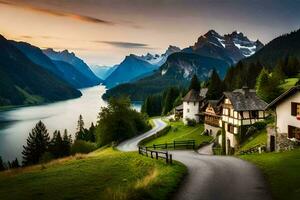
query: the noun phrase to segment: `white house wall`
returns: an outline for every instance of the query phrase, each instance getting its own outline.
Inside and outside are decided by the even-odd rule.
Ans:
[[[277,123],[277,131],[280,133],[288,133],[288,125],[296,127],[300,127],[300,121],[296,119],[296,116],[292,116],[291,113],[291,102],[300,103],[300,92],[296,92],[298,93],[286,99],[276,107]]]
[[[199,114],[199,102],[183,102],[183,117],[184,123],[187,123],[187,120],[185,119],[193,119],[197,121],[195,122],[199,122],[199,117],[195,114]]]

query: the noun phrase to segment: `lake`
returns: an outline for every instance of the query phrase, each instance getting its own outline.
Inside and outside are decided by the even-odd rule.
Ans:
[[[69,134],[74,135],[76,131],[77,121],[80,114],[82,115],[85,123],[85,127],[89,127],[91,123],[97,121],[97,116],[100,111],[100,108],[108,104],[101,97],[106,91],[105,86],[97,86],[89,88],[83,89],[81,91],[83,95],[80,98],[62,101],[54,103],[42,105],[18,108],[0,112],[0,155],[5,162],[9,160],[10,161],[17,157],[21,162],[23,146],[26,142],[29,133],[38,121],[41,119],[46,126],[51,137],[54,130],[61,130],[62,134],[64,129],[67,129]],[[133,103],[133,108],[140,111],[141,103]]]

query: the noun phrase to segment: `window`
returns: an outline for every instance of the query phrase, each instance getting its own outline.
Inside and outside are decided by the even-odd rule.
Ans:
[[[299,140],[300,140],[300,128],[291,126],[288,126],[288,138],[295,138]]]
[[[234,133],[234,126],[230,124],[228,124],[227,129],[228,132],[233,133]]]
[[[300,115],[300,103],[298,103],[292,102],[291,105],[291,115],[294,116]]]
[[[191,112],[189,111],[191,110],[187,109],[187,113]]]
[[[196,104],[196,102],[194,102],[194,107]]]
[[[259,117],[258,111],[251,111],[250,114],[250,118],[255,119]]]

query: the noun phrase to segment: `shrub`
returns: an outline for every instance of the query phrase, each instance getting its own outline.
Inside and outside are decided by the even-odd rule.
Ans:
[[[262,122],[257,122],[252,125],[254,127],[258,130],[262,130],[266,128],[267,124],[267,122],[265,121],[260,121]]]
[[[187,119],[187,125],[190,126],[196,126],[196,120],[195,119],[191,119],[187,118],[186,121]]]
[[[94,143],[81,140],[76,140],[72,146],[71,149],[71,154],[73,155],[77,153],[88,153],[94,151],[97,147],[98,146]]]

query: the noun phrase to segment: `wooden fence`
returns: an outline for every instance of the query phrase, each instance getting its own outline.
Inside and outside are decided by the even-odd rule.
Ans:
[[[171,143],[158,144],[154,144],[151,146],[147,146],[148,149],[195,149],[195,140],[184,140],[180,141],[174,141]]]
[[[259,153],[265,152],[266,150],[266,146],[264,145],[258,145],[256,146],[255,146],[249,149],[242,151],[241,151],[238,153],[242,155],[246,154]]]
[[[167,164],[172,164],[173,160],[172,159],[172,154],[171,154],[167,151],[162,151],[152,150],[147,147],[145,147],[139,146],[138,150],[139,154],[144,155],[148,156],[147,157],[151,156],[150,157],[154,159],[154,158],[158,160],[160,158],[164,159],[165,160]]]

